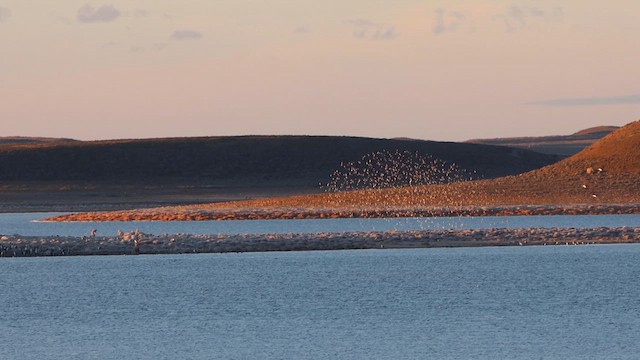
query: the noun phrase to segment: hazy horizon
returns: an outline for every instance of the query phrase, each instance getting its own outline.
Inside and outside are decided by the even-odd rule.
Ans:
[[[623,0],[608,4],[591,0],[501,2],[496,0],[458,1],[381,0],[374,3],[362,0],[323,3],[306,0],[252,2],[187,0],[179,3],[142,0],[132,4],[124,0],[100,1],[31,2],[0,0],[0,96],[3,114],[1,136],[60,137],[87,140],[197,136],[255,135],[331,135],[454,141],[483,138],[554,135],[567,135],[592,126],[625,124],[640,119],[640,49],[636,46],[640,25],[640,1]]]
[[[245,134],[206,135],[193,135],[175,136],[171,135],[161,136],[147,136],[123,137],[87,139],[64,136],[57,137],[43,136],[17,135],[0,135],[0,139],[13,138],[40,138],[61,139],[81,141],[99,141],[122,140],[144,140],[170,138],[212,137],[241,137],[264,136],[290,136],[294,137],[301,136],[317,136],[321,137],[325,136],[329,137],[333,136],[344,137],[356,137],[380,139],[405,139],[423,141],[461,142],[472,140],[486,140],[506,138],[525,138],[533,136],[524,134],[510,136],[496,137],[470,138],[457,140],[417,138],[402,136],[397,137],[379,136],[353,135],[348,134],[346,135],[310,134],[255,134],[247,133]],[[532,137],[559,136],[569,136],[581,130],[585,130],[588,128],[584,128],[565,134],[555,133],[535,135]],[[609,125],[603,124],[602,126],[617,126],[621,127],[627,124],[617,125]],[[600,125],[595,126],[600,127]]]

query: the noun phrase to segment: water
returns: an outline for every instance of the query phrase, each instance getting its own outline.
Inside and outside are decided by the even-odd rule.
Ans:
[[[57,213],[28,213],[24,214],[0,214],[0,234],[13,234],[47,236],[51,235],[70,236],[82,236],[89,235],[91,229],[98,229],[98,235],[114,236],[118,229],[128,232],[137,229],[145,233],[156,234],[172,234],[179,233],[202,234],[256,234],[279,233],[308,233],[331,232],[366,231],[445,229],[525,228],[536,228],[571,227],[578,228],[640,226],[640,215],[595,215],[513,216],[418,218],[372,219],[316,219],[294,220],[258,220],[224,221],[114,222],[47,223],[34,221],[59,214]]]
[[[636,359],[640,351],[640,285],[640,245],[620,245],[389,250],[140,256],[29,258],[1,259],[0,338],[3,359],[124,359],[586,359]]]

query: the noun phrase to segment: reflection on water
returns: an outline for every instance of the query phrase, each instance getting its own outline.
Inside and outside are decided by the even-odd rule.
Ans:
[[[97,229],[97,236],[115,236],[118,230],[128,232],[137,229],[145,233],[156,234],[175,234],[179,233],[200,234],[258,234],[281,233],[302,233],[372,231],[448,229],[526,228],[580,228],[640,226],[640,215],[582,215],[471,217],[359,219],[314,219],[292,220],[254,220],[232,221],[180,221],[158,222],[141,221],[133,222],[82,222],[60,223],[37,222],[36,220],[61,214],[57,213],[26,213],[24,214],[0,214],[0,234],[13,234],[45,236],[49,235],[72,236],[80,236],[89,235],[92,229]]]

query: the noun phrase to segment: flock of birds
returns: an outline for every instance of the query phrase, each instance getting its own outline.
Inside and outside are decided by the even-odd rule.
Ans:
[[[437,202],[443,202],[452,207],[457,203],[456,194],[450,194],[450,189],[446,187],[432,188],[425,185],[436,185],[473,180],[479,178],[476,174],[465,170],[453,163],[446,162],[431,155],[413,151],[400,150],[390,151],[385,150],[368,154],[357,161],[342,163],[340,167],[333,172],[328,183],[323,185],[325,192],[329,194],[330,203],[338,207],[347,207],[368,204],[368,208],[378,211],[384,211],[389,214],[395,211],[404,214],[409,210],[423,208]],[[347,193],[357,191],[357,195],[353,196]],[[378,191],[382,189],[394,189],[390,191]]]
[[[331,180],[323,186],[327,192],[337,192],[357,190],[377,189],[442,184],[453,182],[472,180],[476,178],[475,174],[460,168],[455,164],[446,162],[428,154],[422,154],[418,152],[403,151],[399,150],[391,151],[385,150],[364,155],[360,160],[354,162],[342,163],[340,167],[331,174]]]
[[[392,151],[386,150],[367,154],[357,161],[342,163],[339,168],[332,173],[329,182],[323,185],[325,192],[329,193],[332,205],[341,206],[355,205],[359,199],[361,204],[375,204],[376,208],[386,210],[429,207],[434,205],[452,207],[465,203],[466,193],[460,193],[460,188],[453,188],[446,186],[424,186],[428,185],[438,185],[476,180],[481,178],[475,173],[461,168],[454,163],[447,162],[428,154],[415,151],[398,150]],[[604,170],[598,166],[584,170],[580,181],[583,189],[587,190],[592,198],[597,199],[598,189],[602,187]],[[477,196],[482,196],[474,191],[474,182],[463,191],[472,192]],[[343,196],[344,192],[359,191],[356,196]],[[394,189],[391,191],[375,191],[381,189]]]

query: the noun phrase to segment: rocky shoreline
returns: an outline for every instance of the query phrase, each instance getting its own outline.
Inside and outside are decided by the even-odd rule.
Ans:
[[[465,216],[515,216],[538,215],[592,215],[615,214],[640,214],[640,204],[581,204],[579,205],[535,205],[501,206],[436,207],[420,208],[392,208],[358,209],[312,208],[270,208],[210,209],[200,206],[191,207],[142,209],[107,212],[92,212],[68,214],[48,218],[43,220],[56,222],[67,221],[201,221],[224,220],[253,220],[298,219],[349,218],[384,218],[407,217],[442,217]]]
[[[640,243],[640,227],[622,227],[618,228],[598,228],[586,229],[564,228],[541,229],[537,228],[523,229],[447,230],[333,233],[300,234],[240,235],[203,235],[173,234],[155,235],[139,233],[127,233],[112,237],[85,237],[31,236],[9,235],[0,236],[0,257],[72,256],[85,255],[119,255],[209,253],[287,251],[365,249],[461,247],[545,245],[574,245],[595,244]]]

